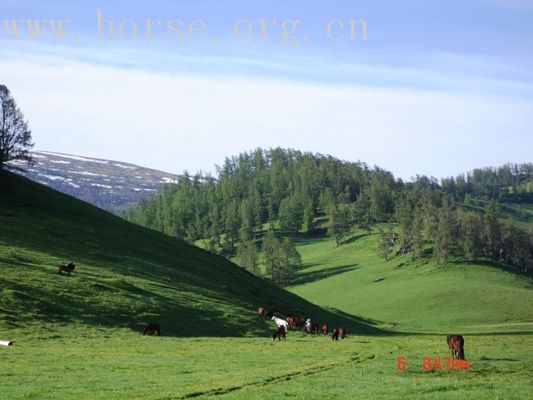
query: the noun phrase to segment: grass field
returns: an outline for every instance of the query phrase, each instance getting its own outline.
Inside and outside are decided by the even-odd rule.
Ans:
[[[93,207],[16,176],[0,172],[0,339],[14,340],[13,347],[0,346],[1,399],[169,399],[194,398],[271,399],[286,397],[300,399],[337,398],[524,399],[531,398],[533,372],[531,283],[516,274],[488,265],[451,265],[443,269],[431,264],[412,264],[403,258],[384,263],[374,253],[375,236],[355,236],[345,245],[334,250],[329,238],[301,236],[296,238],[305,264],[292,291],[328,308],[324,309],[251,275],[227,261],[185,243],[128,223]],[[272,324],[255,316],[255,309],[261,305],[310,316],[317,321],[348,327],[348,338],[334,343],[329,337],[290,332],[286,341],[271,341]],[[468,370],[422,370],[422,358],[448,356],[444,331],[465,333],[465,351],[470,363]],[[161,324],[163,337],[140,336],[137,330],[151,320]],[[57,264],[74,261],[78,266],[71,276],[57,274]],[[400,356],[407,358],[407,370],[398,372],[397,361]]]
[[[2,396],[7,399],[174,399],[190,398],[267,399],[286,398],[312,399],[324,397],[343,399],[360,398],[489,399],[528,399],[532,394],[533,352],[523,351],[531,347],[532,335],[474,335],[465,337],[465,350],[469,365],[468,370],[446,370],[444,359],[448,354],[444,336],[424,335],[364,336],[350,335],[344,340],[335,343],[327,336],[308,336],[291,331],[286,341],[278,342],[263,338],[196,338],[144,337],[122,329],[58,326],[53,329],[38,332],[10,331],[21,339],[9,348],[0,348],[2,364]],[[442,369],[423,370],[422,363],[425,356],[442,358]],[[398,371],[398,359],[401,355],[407,359],[405,372]]]

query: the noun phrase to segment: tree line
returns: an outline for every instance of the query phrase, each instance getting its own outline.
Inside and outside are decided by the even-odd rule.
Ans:
[[[186,172],[179,177],[177,184],[168,184],[151,199],[145,199],[128,209],[125,216],[128,220],[185,240],[191,243],[202,241],[204,247],[210,251],[229,257],[237,257],[240,264],[254,273],[260,273],[257,258],[258,248],[266,250],[265,257],[278,254],[277,261],[265,259],[266,272],[279,282],[286,282],[298,261],[285,238],[296,232],[314,232],[318,227],[325,228],[337,246],[342,245],[344,238],[355,228],[363,229],[371,233],[377,225],[389,222],[400,232],[385,232],[383,242],[389,242],[402,253],[411,253],[417,259],[430,245],[441,262],[446,262],[452,252],[462,249],[466,258],[489,256],[500,261],[500,248],[504,248],[503,258],[516,265],[522,265],[518,255],[523,244],[522,231],[508,222],[502,225],[497,218],[497,205],[502,201],[527,202],[533,191],[533,164],[508,164],[498,168],[485,168],[438,181],[432,177],[418,176],[411,182],[405,182],[379,167],[370,167],[364,163],[343,161],[330,156],[279,148],[265,150],[259,149],[226,159],[223,165],[216,168],[216,176],[199,173],[192,176]],[[504,247],[501,234],[507,229],[513,231],[512,251],[509,238]],[[486,210],[479,210],[471,205],[479,201],[491,204]],[[266,230],[271,231],[275,241],[268,242],[268,236],[259,235]],[[487,219],[492,211],[491,222],[499,227],[487,228]],[[501,236],[487,236],[486,231],[492,229]],[[475,237],[479,232],[485,232],[483,237]],[[290,263],[286,269],[278,267]]]
[[[461,200],[452,193],[442,190],[437,186],[430,186],[418,181],[403,190],[398,198],[394,219],[397,224],[397,230],[391,226],[385,231],[381,231],[377,250],[387,260],[395,250],[397,254],[410,254],[413,260],[435,255],[439,264],[446,264],[451,257],[473,262],[483,259],[515,266],[525,271],[533,267],[533,224],[528,231],[520,228],[513,218],[499,219],[501,205],[496,200],[485,197],[484,201],[473,201],[467,196]]]

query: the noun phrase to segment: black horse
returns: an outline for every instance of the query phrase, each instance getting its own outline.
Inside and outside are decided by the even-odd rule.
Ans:
[[[285,327],[281,326],[277,328],[272,337],[272,340],[275,340],[277,337],[279,341],[282,337],[285,341],[286,339]]]
[[[149,335],[160,336],[161,334],[160,326],[158,324],[152,323],[144,327],[140,332],[143,336],[149,334]]]
[[[64,265],[59,265],[59,274],[62,274],[62,272],[66,272],[69,275],[75,268],[75,264],[72,262],[68,263],[70,264]]]

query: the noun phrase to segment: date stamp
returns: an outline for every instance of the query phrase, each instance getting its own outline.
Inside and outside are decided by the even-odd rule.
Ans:
[[[465,360],[453,359],[449,356],[443,357],[433,357],[427,356],[423,357],[421,365],[419,364],[423,372],[427,372],[435,370],[469,370],[469,360]],[[400,355],[397,359],[397,371],[403,372],[407,371],[408,367],[408,363],[406,357]]]

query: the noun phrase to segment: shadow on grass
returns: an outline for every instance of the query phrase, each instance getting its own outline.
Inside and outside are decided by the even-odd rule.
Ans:
[[[528,272],[524,272],[517,267],[510,265],[495,262],[486,260],[477,260],[474,265],[479,265],[494,268],[520,276],[533,279],[533,269],[529,269]],[[449,261],[447,265],[462,265],[466,264],[468,265],[464,268],[468,268],[469,263],[462,261]]]
[[[342,245],[345,245],[353,243],[360,239],[364,238],[365,237],[371,236],[373,233],[370,234],[366,233],[360,233],[362,234],[357,234],[346,239],[347,240],[342,241]]]
[[[300,273],[297,278],[292,281],[292,286],[300,285],[326,279],[333,276],[341,274],[358,269],[357,264],[351,264],[347,265],[343,265],[335,267],[304,273]]]

